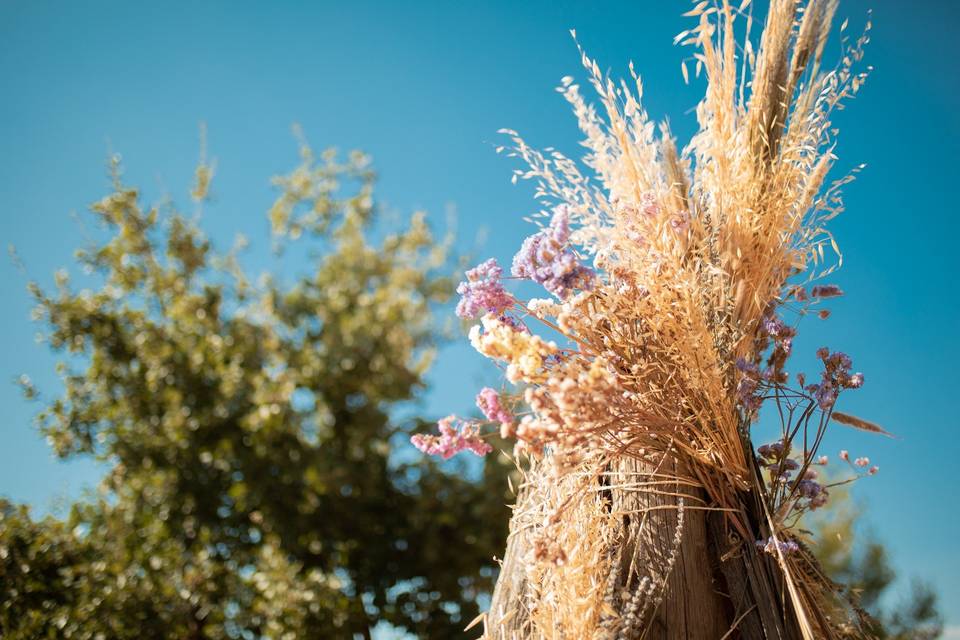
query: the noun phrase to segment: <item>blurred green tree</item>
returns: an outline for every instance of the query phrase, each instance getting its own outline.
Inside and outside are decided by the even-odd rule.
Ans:
[[[808,524],[817,531],[815,552],[823,568],[832,579],[846,586],[852,597],[872,618],[870,630],[878,640],[933,640],[941,636],[943,622],[937,606],[937,595],[929,585],[917,579],[912,580],[909,596],[892,604],[887,593],[897,577],[884,545],[869,533],[857,539],[856,525],[862,514],[861,509],[852,503],[848,491],[841,488],[832,491],[831,499],[826,509],[816,512]]]
[[[52,293],[30,284],[51,348],[64,354],[62,395],[46,403],[37,422],[59,457],[94,456],[110,469],[96,495],[74,504],[65,518],[31,519],[25,507],[0,502],[0,636],[7,638],[369,638],[373,626],[382,620],[425,638],[460,638],[496,574],[493,555],[505,547],[508,465],[489,457],[476,481],[404,453],[414,419],[397,419],[397,406],[421,390],[436,340],[431,310],[452,293],[445,245],[434,241],[421,213],[402,230],[390,234],[375,222],[374,177],[367,158],[358,152],[341,161],[332,150],[317,157],[303,144],[301,165],[274,181],[280,193],[269,214],[275,241],[284,246],[302,236],[316,242],[313,272],[287,286],[273,276],[251,283],[235,253],[216,254],[196,223],[167,205],[143,208],[138,191],[123,184],[117,162],[112,165],[113,192],[91,208],[106,229],[104,241],[77,251],[77,260],[96,286],[75,292],[66,273],[59,273]],[[213,168],[201,162],[192,196],[199,202],[206,200]],[[38,393],[24,381],[28,397]]]

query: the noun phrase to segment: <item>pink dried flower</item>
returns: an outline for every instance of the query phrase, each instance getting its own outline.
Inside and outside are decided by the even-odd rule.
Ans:
[[[500,396],[496,390],[489,387],[485,387],[480,391],[476,397],[476,405],[488,420],[504,424],[510,424],[513,420],[513,416],[502,404]]]
[[[682,235],[689,229],[690,223],[690,213],[684,209],[671,219],[670,224],[676,234]]]
[[[831,314],[830,310],[826,309],[822,309],[817,314],[820,319],[827,319],[830,315]]]
[[[824,455],[822,455],[816,460],[816,464],[820,465],[824,465],[828,464],[828,456]]]
[[[439,436],[420,434],[416,434],[411,437],[411,443],[420,450],[429,455],[438,455],[447,460],[460,451],[467,450],[482,457],[494,449],[481,438],[477,425],[463,422],[452,414],[438,421]],[[460,429],[455,425],[460,422]]]
[[[867,471],[868,475],[875,475],[879,470],[879,466],[875,465],[874,465]]]
[[[855,465],[859,467],[865,467],[869,466],[870,462],[869,458],[865,457],[858,457],[854,462]]]
[[[846,450],[841,450],[839,454],[840,459],[849,462],[849,452]]]
[[[656,201],[654,194],[651,192],[644,192],[641,196],[641,208],[642,212],[651,217],[655,217],[659,214],[660,208]]]

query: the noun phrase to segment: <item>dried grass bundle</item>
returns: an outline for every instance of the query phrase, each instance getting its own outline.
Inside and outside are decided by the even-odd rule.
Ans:
[[[842,210],[840,191],[852,176],[826,183],[834,159],[831,112],[859,90],[866,74],[855,71],[868,35],[845,43],[839,66],[825,71],[821,62],[837,3],[831,0],[773,0],[755,50],[747,0],[736,8],[724,2],[699,2],[688,14],[699,22],[676,40],[695,47],[696,72],[706,74],[706,93],[696,110],[700,130],[680,152],[666,125],[657,127],[643,110],[641,81],[615,83],[582,53],[600,108],[588,103],[570,77],[559,88],[577,116],[587,152],[581,164],[555,151],[541,154],[510,130],[514,154],[529,166],[514,177],[536,181],[541,229],[525,241],[512,266],[512,275],[541,283],[554,297],[521,302],[504,290],[501,267],[493,259],[466,273],[458,315],[483,318],[470,334],[475,348],[504,366],[507,380],[523,390],[514,396],[484,389],[477,405],[528,461],[501,576],[485,625],[487,638],[864,638],[858,608],[818,569],[796,520],[825,502],[829,489],[816,481],[817,452],[840,391],[859,387],[863,380],[842,352],[818,351],[824,367],[818,382],[791,382],[784,369],[797,329],[783,314],[799,317],[841,291],[833,285],[806,286],[839,265],[839,251],[825,224]],[[489,448],[476,421],[442,421],[440,436],[418,436],[418,447],[447,456],[466,448],[481,454]],[[778,406],[783,437],[754,451],[749,428],[765,400]],[[883,433],[877,425],[843,414],[832,415],[843,424]],[[537,319],[562,337],[555,342],[536,335],[527,326]],[[857,471],[870,465],[862,458],[850,465]]]

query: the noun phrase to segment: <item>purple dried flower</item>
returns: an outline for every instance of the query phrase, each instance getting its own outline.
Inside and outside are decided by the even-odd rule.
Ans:
[[[793,553],[799,551],[799,545],[792,540],[778,541],[772,536],[766,540],[757,540],[756,543],[757,548],[772,555],[776,555],[778,547],[782,554]]]
[[[771,473],[774,477],[785,479],[790,477],[791,473],[799,468],[798,462],[788,458],[778,463],[774,463],[770,464],[769,469]]]
[[[824,506],[827,502],[829,498],[828,492],[824,490],[816,496],[809,501],[808,506],[810,510],[815,510],[819,508]]]
[[[501,324],[508,326],[516,332],[530,333],[529,328],[521,321],[513,317],[505,315],[502,315],[497,318]]]
[[[788,443],[782,440],[762,445],[757,449],[758,453],[763,457],[770,460],[779,458],[783,456],[785,449],[789,453]]]
[[[737,389],[737,394],[739,402],[748,413],[754,413],[759,409],[762,403],[762,397],[757,393],[758,383],[757,379],[748,376],[741,379],[738,384]]]
[[[767,359],[767,369],[764,374],[764,378],[771,383],[784,384],[789,380],[784,368],[792,350],[792,340],[797,334],[796,329],[788,325],[771,310],[761,320],[761,330],[764,336],[773,340],[773,347]]]
[[[589,288],[595,275],[591,269],[580,264],[573,252],[566,248],[570,236],[567,206],[560,205],[555,209],[550,225],[525,239],[520,250],[514,257],[512,267],[512,275],[519,277],[528,278],[542,285],[549,291],[560,298],[565,298],[574,288]]]
[[[823,486],[818,482],[811,480],[802,480],[798,483],[797,488],[798,492],[801,497],[809,499],[813,499],[820,495],[823,490]]]
[[[501,313],[513,304],[513,299],[505,290],[501,281],[502,269],[495,259],[489,259],[465,273],[467,280],[459,284],[457,291],[461,298],[456,308],[456,314],[462,318],[473,318],[486,313]]]
[[[739,380],[736,391],[739,403],[748,414],[755,414],[759,409],[762,404],[763,399],[758,390],[762,376],[757,365],[741,357],[737,359],[736,364],[737,369],[743,373],[743,377]]]
[[[835,404],[838,394],[837,389],[831,385],[827,384],[816,385],[814,397],[821,410],[827,411]]]
[[[770,314],[763,318],[762,325],[764,332],[771,337],[778,338],[790,338],[795,337],[797,333],[795,329],[787,325],[776,315]]]
[[[817,356],[824,362],[824,370],[821,375],[821,380],[819,384],[808,386],[807,390],[813,393],[815,399],[822,410],[829,410],[835,402],[841,390],[860,388],[863,384],[864,378],[862,373],[851,374],[852,360],[848,355],[842,352],[831,352],[825,346],[817,350]]]
[[[835,362],[837,367],[843,370],[848,370],[852,365],[852,359],[846,354],[842,352],[835,352],[830,356],[831,361]]]
[[[836,285],[817,285],[812,288],[811,292],[811,296],[815,298],[829,298],[843,296],[843,291]]]

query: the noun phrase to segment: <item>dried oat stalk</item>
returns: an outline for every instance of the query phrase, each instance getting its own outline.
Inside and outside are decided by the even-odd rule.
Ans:
[[[505,290],[501,265],[490,259],[466,274],[457,315],[480,320],[469,333],[473,347],[502,366],[510,390],[483,389],[476,400],[487,421],[444,418],[438,435],[416,436],[417,447],[447,457],[465,448],[481,455],[489,451],[487,423],[516,442],[516,452],[526,463],[499,582],[483,627],[488,638],[864,638],[857,610],[821,572],[797,523],[804,512],[824,506],[831,488],[817,481],[817,467],[827,462],[818,452],[830,420],[884,434],[874,423],[832,411],[841,393],[864,384],[847,355],[822,348],[819,378],[789,377],[785,370],[801,315],[828,316],[823,302],[842,293],[835,285],[817,283],[839,265],[840,255],[826,224],[843,209],[839,192],[852,176],[827,182],[835,157],[831,113],[859,90],[866,72],[857,71],[868,36],[844,42],[840,64],[826,69],[823,56],[837,4],[829,0],[772,0],[762,31],[755,39],[749,3],[699,2],[689,14],[698,23],[676,40],[692,47],[696,73],[706,75],[705,95],[697,108],[698,131],[681,151],[666,125],[655,126],[642,107],[641,81],[614,82],[584,53],[581,58],[599,102],[589,104],[572,78],[564,78],[560,91],[575,111],[587,151],[580,161],[533,149],[510,130],[511,154],[527,164],[514,178],[534,181],[542,209],[533,217],[541,229],[524,241],[511,266],[511,275],[540,283],[550,297],[523,301]],[[776,406],[783,432],[778,440],[755,449],[750,427],[764,405]],[[849,464],[858,476],[876,472],[863,457]]]

